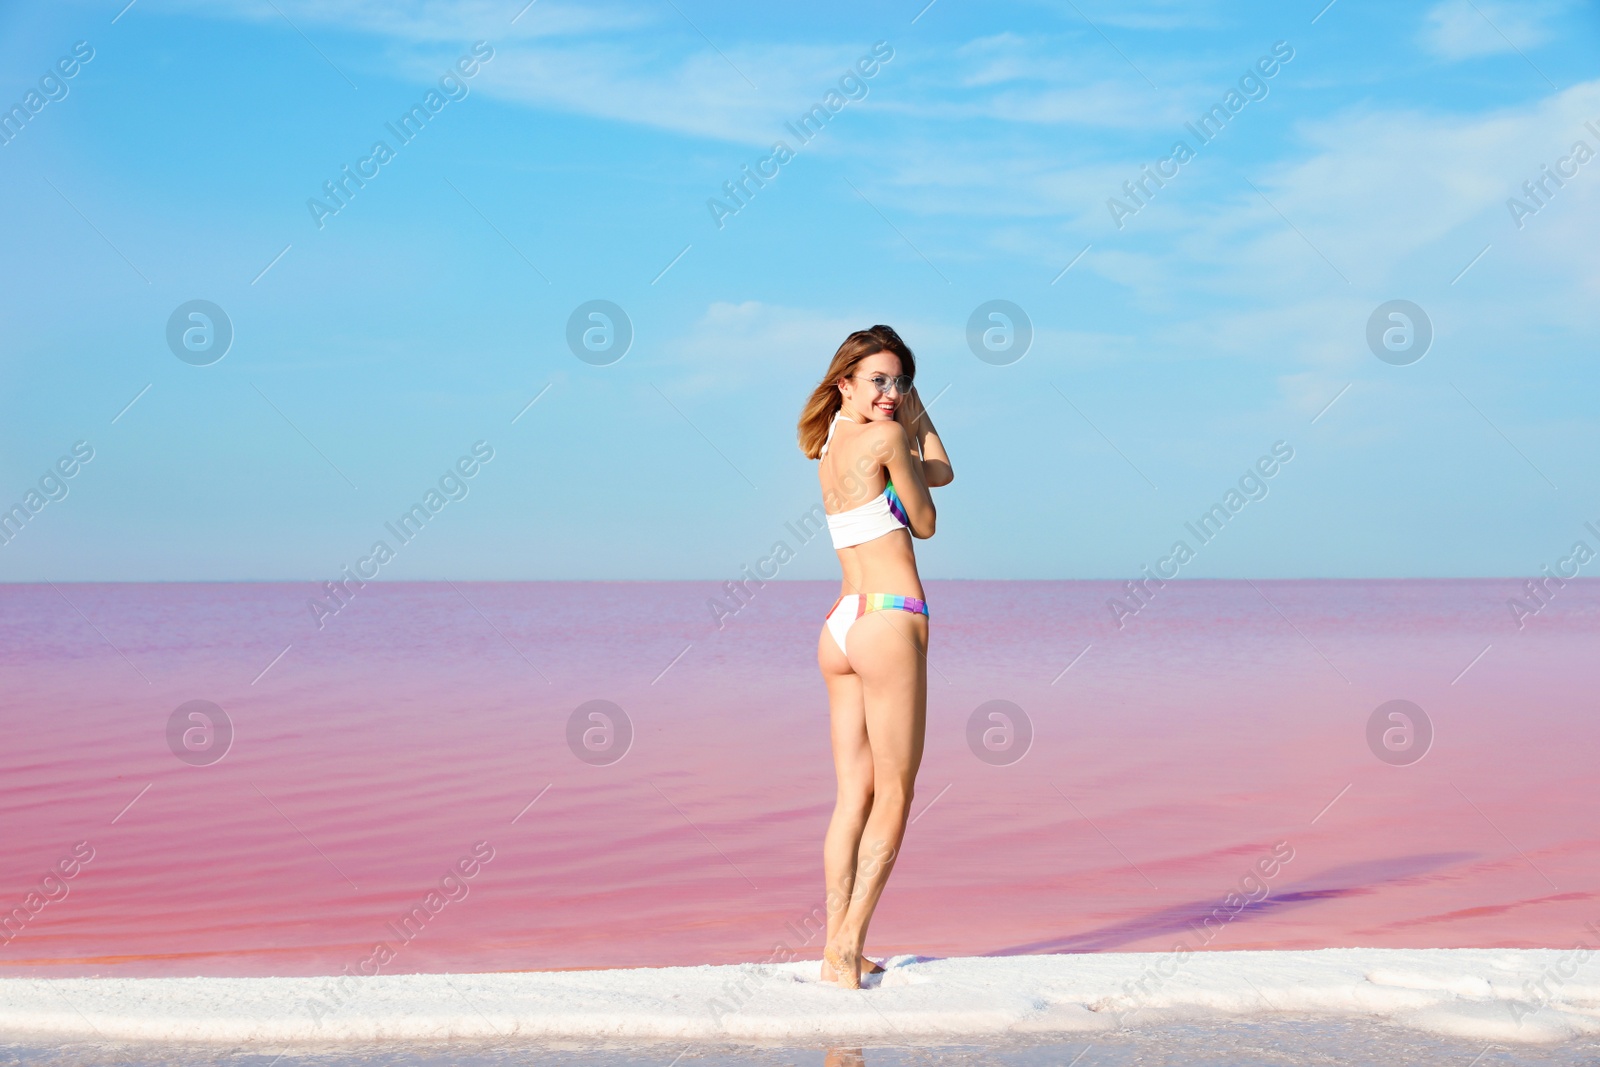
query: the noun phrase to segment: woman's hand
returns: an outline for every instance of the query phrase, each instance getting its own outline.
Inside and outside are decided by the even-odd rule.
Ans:
[[[902,398],[896,409],[895,418],[904,428],[915,446],[916,454],[920,457],[925,483],[930,488],[949,484],[953,479],[953,471],[946,452],[923,402],[914,385]]]
[[[901,397],[900,403],[896,406],[895,417],[919,445],[932,426],[925,407],[914,385]]]

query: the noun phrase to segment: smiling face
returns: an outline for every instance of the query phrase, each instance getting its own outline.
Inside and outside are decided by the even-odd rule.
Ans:
[[[882,350],[863,358],[856,364],[849,377],[841,379],[838,384],[847,416],[860,422],[892,420],[902,396],[895,390],[881,395],[870,379],[876,376],[894,378],[902,374],[900,357],[891,352]]]

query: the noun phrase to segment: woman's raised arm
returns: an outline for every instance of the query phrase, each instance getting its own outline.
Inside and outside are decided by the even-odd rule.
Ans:
[[[869,442],[872,455],[880,455],[906,514],[912,536],[924,539],[934,536],[936,521],[936,511],[925,475],[925,466],[904,426],[897,420],[871,423],[865,432],[873,434],[875,439]]]
[[[953,469],[941,440],[914,385],[898,405],[895,413],[896,421],[903,425],[914,442],[922,463],[922,471],[925,484],[930,488],[948,485],[953,479]]]

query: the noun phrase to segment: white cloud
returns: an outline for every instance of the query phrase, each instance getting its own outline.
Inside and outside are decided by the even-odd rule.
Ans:
[[[1312,153],[1256,181],[1275,205],[1357,284],[1379,284],[1410,268],[1416,258],[1459,227],[1479,223],[1484,240],[1511,240],[1519,236],[1503,206],[1506,198],[1516,193],[1521,182],[1569,148],[1575,138],[1586,133],[1584,120],[1600,115],[1600,81],[1593,81],[1525,106],[1462,118],[1414,112],[1353,112],[1301,127]],[[1239,196],[1239,208],[1219,223],[1226,231],[1206,235],[1234,246],[1252,228],[1264,234],[1287,228],[1252,191]],[[1581,176],[1571,184],[1600,187],[1600,173]]]
[[[1079,2],[1082,15],[1096,26],[1112,26],[1131,29],[1169,31],[1200,28],[1214,28],[1222,22],[1214,4],[1200,0],[1104,0],[1095,4]],[[1058,15],[1063,14],[1057,5],[1051,3],[1047,8]],[[1079,17],[1074,13],[1065,17]]]
[[[386,67],[385,73],[430,81],[473,40],[486,40],[497,50],[473,86],[506,101],[765,148],[783,134],[783,124],[821,101],[860,58],[869,53],[874,42],[803,44],[728,41],[709,46],[694,27],[670,9],[615,3],[578,4],[539,0],[511,22],[521,7],[521,0],[340,0],[223,1],[167,0],[168,10],[292,26],[321,41],[322,49],[339,51],[329,39],[332,29],[378,38],[385,50],[366,65]],[[870,101],[894,66],[892,59],[866,84]]]
[[[1520,0],[1519,4],[1498,3],[1493,0],[1443,0],[1427,12],[1421,32],[1421,42],[1431,53],[1448,60],[1457,60],[1536,47],[1551,37],[1547,22],[1565,7],[1564,3],[1535,0]]]
[[[1521,346],[1530,327],[1543,336],[1579,336],[1589,328],[1600,283],[1600,248],[1576,238],[1583,219],[1600,211],[1600,156],[1581,167],[1519,231],[1505,203],[1580,140],[1600,151],[1600,139],[1584,122],[1600,123],[1600,80],[1525,104],[1471,115],[1364,106],[1298,125],[1296,138],[1271,147],[1268,159],[1198,157],[1176,186],[1164,191],[1119,234],[1109,226],[1102,204],[1122,178],[1136,173],[1138,160],[1081,162],[1036,141],[953,139],[918,143],[865,190],[884,210],[900,219],[935,262],[946,264],[968,254],[982,261],[1003,241],[1016,259],[1038,262],[1042,284],[1089,240],[1095,245],[1063,286],[1090,272],[1121,285],[1161,326],[1150,340],[1168,358],[1252,361],[1274,370],[1280,405],[1308,420],[1352,380],[1377,379],[1385,370],[1362,343],[1366,318],[1379,301],[1396,297],[1419,300],[1438,319],[1434,363],[1467,355],[1497,361]],[[1486,244],[1490,250],[1457,287],[1451,281]],[[1272,203],[1267,203],[1240,177],[1241,169]],[[1487,300],[1505,313],[1487,315]]]
[[[336,28],[421,44],[457,45],[481,38],[497,42],[510,39],[563,36],[644,29],[671,17],[670,11],[651,13],[640,7],[602,2],[576,3],[559,0],[540,0],[523,10],[524,0],[272,0],[158,0],[157,9],[176,10],[203,16],[240,18],[258,22],[285,22],[303,30]]]
[[[782,138],[797,147],[783,127],[822,101],[870,48],[870,43],[854,46],[765,46],[757,44],[722,49],[728,58],[705,49],[663,60],[659,50],[637,41],[621,40],[609,43],[515,45],[504,50],[484,79],[487,92],[506,100],[763,148]],[[894,60],[864,81],[866,97],[847,103],[840,117],[876,103]],[[740,70],[758,79],[759,91],[745,82]]]
[[[486,39],[497,53],[474,87],[508,102],[763,148],[784,135],[783,125],[821,101],[874,42],[721,41],[709,46],[672,8],[613,3],[578,4],[538,0],[510,25],[520,0],[275,0],[164,0],[167,10],[296,27],[350,64],[330,34],[335,30],[375,37],[384,49],[365,66],[428,82],[471,41]],[[1155,71],[1166,91],[1153,90],[1085,24],[1061,33],[1000,33],[889,60],[867,84],[867,96],[846,109],[879,109],[930,121],[982,120],[1127,131],[1176,127],[1183,119],[1178,100],[1209,92],[1214,73],[1203,62],[1170,55]],[[1157,2],[1150,17],[1166,18]]]
[[[1361,340],[1366,318],[1380,298],[1418,299],[1436,319],[1435,360],[1500,353],[1533,323],[1540,332],[1575,335],[1587,329],[1600,279],[1600,250],[1572,238],[1572,228],[1600,208],[1600,159],[1587,164],[1549,199],[1549,206],[1518,231],[1504,206],[1523,181],[1565,153],[1578,137],[1600,147],[1583,120],[1600,116],[1599,80],[1520,108],[1464,118],[1409,112],[1352,112],[1302,128],[1310,153],[1282,163],[1255,179],[1277,210],[1246,187],[1201,215],[1142,215],[1137,219],[1169,231],[1170,252],[1106,254],[1084,264],[1127,284],[1146,305],[1213,293],[1215,310],[1176,324],[1162,338],[1163,347],[1299,367],[1278,377],[1283,403],[1309,418],[1350,381],[1382,371]],[[1487,244],[1489,252],[1457,289],[1451,280]],[[1322,254],[1350,279],[1339,281]],[[1486,298],[1502,312],[1485,315]]]
[[[784,126],[819,102],[872,47],[873,42],[819,44],[736,41],[709,48],[685,26],[637,22],[586,27],[563,17],[564,35],[558,40],[522,35],[497,45],[497,57],[480,82],[486,92],[507,101],[762,148],[785,136]],[[842,115],[871,109],[929,121],[991,120],[1032,125],[1062,125],[1121,131],[1176,127],[1182,120],[1179,83],[1200,73],[1179,68],[1161,73],[1171,91],[1158,94],[1110,54],[1083,55],[1071,38],[1006,33],[973,40],[955,49],[894,56],[865,81],[866,97],[850,101]],[[422,45],[433,22],[418,17],[398,22],[411,49],[404,69],[412,76],[425,79],[454,53]],[[363,23],[371,32],[389,32],[384,23]],[[669,36],[680,31],[686,36],[674,46]],[[438,42],[454,42],[459,36],[436,37]]]
[[[752,301],[737,302],[713,302],[687,332],[665,345],[666,354],[690,371],[675,387],[683,393],[717,392],[746,387],[764,379],[770,384],[774,375],[790,378],[798,371],[822,373],[837,347],[851,332],[871,326],[873,322]]]
[[[908,72],[905,90],[894,93],[884,106],[896,112],[934,119],[992,119],[1029,124],[1070,125],[1126,132],[1174,126],[1182,121],[1182,100],[1197,93],[1204,95],[1216,72],[1201,60],[1169,54],[1159,63],[1143,61],[1162,81],[1164,90],[1155,89],[1085,26],[1080,32],[1019,34],[1008,32],[972,39],[956,48],[916,55],[915,72]]]
[[[941,215],[1026,219],[1052,215],[1055,225],[1042,230],[1040,247],[1059,255],[1061,234],[1076,232],[1095,243],[1094,270],[1131,271],[1122,279],[1133,285],[1145,269],[1156,288],[1182,281],[1156,269],[1158,258],[1265,270],[1282,284],[1299,284],[1312,274],[1338,279],[1307,245],[1307,239],[1356,285],[1382,284],[1458,228],[1475,224],[1487,240],[1520,237],[1505,209],[1505,200],[1583,137],[1596,140],[1583,126],[1586,119],[1600,120],[1600,80],[1521,106],[1472,115],[1362,107],[1298,125],[1299,143],[1275,148],[1276,159],[1228,161],[1203,152],[1120,231],[1113,230],[1103,204],[1125,178],[1136,177],[1143,158],[1089,160],[1035,141],[952,139],[914,144],[868,192],[886,206],[925,215],[924,228]],[[1560,201],[1576,203],[1588,185],[1600,194],[1599,159],[1560,193]],[[1193,287],[1233,285],[1224,273],[1190,280]],[[1167,249],[1160,257],[1148,256],[1143,238],[1156,238]],[[1270,206],[1239,176],[1241,171],[1263,191]]]

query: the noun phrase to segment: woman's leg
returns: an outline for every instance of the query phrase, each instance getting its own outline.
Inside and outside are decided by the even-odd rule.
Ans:
[[[902,843],[925,736],[927,616],[896,610],[868,612],[854,623],[848,636],[848,661],[859,681],[863,724],[872,766],[871,806],[857,844],[849,903],[836,930],[830,920],[830,938],[824,955],[845,985],[853,987],[868,926]]]
[[[867,735],[861,682],[826,626],[819,637],[818,662],[828,691],[830,711],[830,732],[837,779],[836,804],[824,841],[823,853],[827,918],[827,940],[831,943],[844,920],[846,908],[854,888],[858,846],[873,800],[873,763]],[[837,980],[833,969],[824,961],[820,978],[825,981]]]

